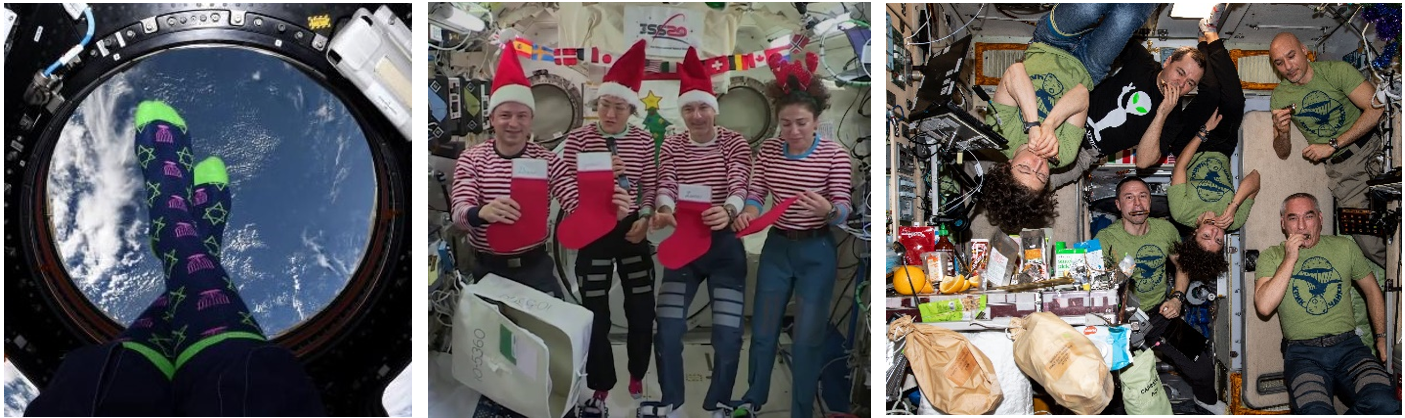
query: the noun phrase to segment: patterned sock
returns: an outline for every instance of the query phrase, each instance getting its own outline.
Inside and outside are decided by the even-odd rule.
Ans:
[[[232,208],[232,200],[225,163],[218,157],[212,156],[201,161],[194,167],[194,188],[191,197],[192,212],[201,231],[205,232],[206,237],[202,242],[208,253],[222,260],[223,236],[227,223],[227,219]]]
[[[152,224],[150,231],[153,249],[162,261],[166,277],[165,309],[160,318],[170,322],[169,331],[164,338],[155,336],[161,351],[172,356],[175,369],[205,348],[228,338],[266,339],[219,262],[206,247],[204,241],[209,235],[203,232],[189,202],[193,192],[193,157],[186,125],[176,112],[164,103],[147,101],[140,104],[137,113],[136,150],[145,180],[148,209]],[[201,171],[224,171],[211,168]]]
[[[161,318],[166,308],[167,298],[164,294],[154,300],[114,341],[119,342],[126,349],[136,352],[148,360],[169,379],[174,376],[174,367],[171,359],[175,357],[171,347],[165,343],[170,331],[168,321]]]

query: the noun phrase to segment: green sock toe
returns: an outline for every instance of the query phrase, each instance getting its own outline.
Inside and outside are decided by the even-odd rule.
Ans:
[[[179,127],[182,131],[186,131],[186,124],[177,111],[164,102],[150,100],[141,102],[137,108],[135,120],[137,131],[141,131],[146,125],[153,121],[160,120],[174,124]]]
[[[214,183],[223,184],[229,184],[228,176],[225,164],[218,156],[211,156],[199,162],[194,168],[194,184],[198,185]]]

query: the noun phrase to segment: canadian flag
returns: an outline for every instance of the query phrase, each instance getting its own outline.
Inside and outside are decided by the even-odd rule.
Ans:
[[[748,54],[748,58],[752,60],[753,67],[760,67],[766,65],[766,55],[764,51],[760,52],[756,52]]]

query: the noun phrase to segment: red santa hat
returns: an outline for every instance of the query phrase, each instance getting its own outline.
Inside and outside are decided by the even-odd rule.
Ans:
[[[500,103],[515,102],[523,104],[535,111],[535,103],[529,80],[525,75],[520,63],[517,52],[505,45],[504,50],[495,73],[491,90],[488,109],[490,114]]]
[[[606,73],[598,90],[598,96],[610,95],[623,99],[635,107],[636,112],[642,112],[645,108],[639,97],[639,92],[643,79],[645,67],[645,56],[646,42],[642,38],[634,44],[627,52],[620,56]]]
[[[694,48],[690,47],[686,54],[679,71],[680,81],[678,104],[681,107],[686,104],[698,102],[711,106],[714,111],[720,110],[717,98],[713,92],[711,77],[706,73],[705,69]]]

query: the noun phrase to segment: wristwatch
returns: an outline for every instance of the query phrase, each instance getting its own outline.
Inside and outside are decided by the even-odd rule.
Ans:
[[[1180,301],[1183,306],[1186,302],[1185,293],[1180,291],[1176,291],[1171,294],[1171,297],[1176,299]]]
[[[724,210],[728,216],[729,220],[728,224],[730,224],[736,220],[738,213],[732,206],[728,205],[723,205]]]
[[[1340,148],[1336,139],[1333,139],[1329,140],[1328,145],[1335,150],[1337,150]]]
[[[1033,127],[1037,127],[1040,126],[1040,122],[1024,122],[1023,127],[1023,133],[1028,134],[1029,130],[1033,128]]]

